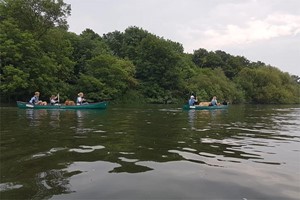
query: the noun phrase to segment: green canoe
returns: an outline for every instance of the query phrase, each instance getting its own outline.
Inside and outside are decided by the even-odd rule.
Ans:
[[[34,105],[30,103],[26,102],[17,101],[17,106],[20,108],[38,109],[104,109],[107,107],[108,103],[109,102],[101,102],[78,105],[75,105],[71,106],[63,104],[51,105]]]
[[[223,109],[227,109],[228,107],[228,105],[211,106],[202,106],[198,105],[190,106],[187,104],[183,106],[183,109],[188,110],[192,110],[190,109],[197,110],[208,110]]]

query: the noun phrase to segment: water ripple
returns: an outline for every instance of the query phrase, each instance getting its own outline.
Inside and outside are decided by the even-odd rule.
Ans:
[[[104,149],[105,147],[101,145],[91,146],[83,145],[78,146],[81,148],[75,148],[69,149],[69,152],[85,153],[89,153],[94,151],[98,149]]]
[[[20,184],[10,183],[0,183],[0,192],[11,190],[16,189],[22,188],[24,186]]]

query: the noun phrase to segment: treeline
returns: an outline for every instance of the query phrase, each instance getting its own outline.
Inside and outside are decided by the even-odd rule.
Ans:
[[[300,103],[300,92],[299,77],[292,76],[262,62],[252,62],[242,56],[234,56],[220,50],[213,52],[201,48],[190,54],[184,52],[183,46],[179,43],[164,39],[138,27],[128,27],[124,32],[114,31],[101,36],[88,28],[79,35],[68,31],[68,25],[66,19],[71,14],[71,7],[62,0],[1,0],[0,5],[0,27],[1,85],[1,102],[12,102],[16,100],[22,100],[27,101],[35,91],[41,91],[41,99],[47,100],[53,94],[60,94],[61,99],[75,99],[79,91],[84,92],[86,98],[95,101],[108,99],[125,103],[184,103],[192,92],[202,101],[209,101],[215,94],[219,100],[225,99],[235,103]]]

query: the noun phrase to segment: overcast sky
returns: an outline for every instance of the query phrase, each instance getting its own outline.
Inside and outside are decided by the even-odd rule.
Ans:
[[[88,27],[100,35],[117,30],[122,32],[130,26],[136,26],[144,29],[153,34],[182,44],[184,48],[185,52],[193,53],[193,50],[204,48],[210,51],[222,50],[233,55],[240,55],[245,57],[251,61],[261,61],[276,67],[285,72],[300,76],[300,0],[65,0],[66,3],[71,4],[72,11],[71,15],[68,19],[69,26],[69,31],[79,34]]]

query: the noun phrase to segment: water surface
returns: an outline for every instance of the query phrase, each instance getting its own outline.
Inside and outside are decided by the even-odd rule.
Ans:
[[[1,164],[0,199],[7,199],[244,199],[300,199],[300,106],[230,106],[228,110],[202,111],[184,111],[178,106],[165,106],[161,105],[137,106],[109,105],[108,109],[103,111],[91,110],[42,110],[20,109],[13,107],[1,107]]]

